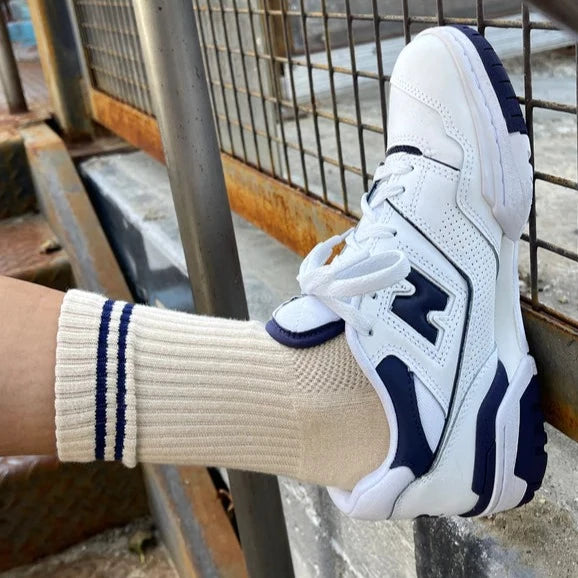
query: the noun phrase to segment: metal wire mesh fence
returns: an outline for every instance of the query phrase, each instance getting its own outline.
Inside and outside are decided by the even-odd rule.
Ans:
[[[358,217],[361,196],[368,188],[374,167],[383,158],[387,145],[387,105],[390,75],[397,55],[416,33],[428,26],[459,23],[474,26],[490,40],[504,61],[522,105],[534,153],[535,177],[535,201],[521,248],[520,271],[522,295],[537,308],[544,308],[575,323],[578,318],[578,221],[577,55],[575,39],[539,14],[512,0],[192,0],[203,50],[221,150],[347,214]],[[150,115],[152,111],[131,0],[74,0],[78,24],[94,87]]]
[[[148,114],[152,114],[152,107],[145,73],[142,53],[131,0],[75,0],[74,4],[78,27],[90,72],[93,85],[108,94]]]

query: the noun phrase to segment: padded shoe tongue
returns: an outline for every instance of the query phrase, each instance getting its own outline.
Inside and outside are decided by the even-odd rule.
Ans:
[[[306,348],[319,345],[342,333],[345,327],[345,322],[314,296],[305,295],[291,299],[280,306],[274,311],[272,318],[266,325],[266,330],[272,338],[286,346],[297,348]]]

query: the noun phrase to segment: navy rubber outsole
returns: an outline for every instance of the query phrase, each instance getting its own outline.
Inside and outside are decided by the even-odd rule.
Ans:
[[[520,421],[518,435],[516,461],[514,467],[514,474],[527,483],[526,492],[517,506],[521,506],[529,502],[540,487],[545,473],[547,462],[547,454],[544,449],[548,438],[544,428],[544,418],[540,403],[538,376],[534,376],[529,383],[520,400]],[[461,517],[477,516],[485,510],[490,502],[493,493],[496,465],[496,445],[495,434],[496,414],[503,400],[509,385],[504,367],[499,361],[494,380],[478,412],[476,432],[476,450],[472,489],[479,497],[475,506]]]
[[[527,487],[525,494],[518,506],[528,503],[540,487],[544,476],[547,464],[547,454],[544,449],[547,441],[547,435],[544,428],[544,418],[540,402],[539,383],[536,375],[534,376],[520,400],[520,423],[518,441],[518,449],[514,471],[516,476],[526,481]]]
[[[527,134],[527,129],[517,97],[503,64],[490,44],[477,30],[468,26],[462,25],[453,26],[467,36],[474,46],[479,54],[485,69],[489,77],[499,102],[509,133],[518,132],[522,134]]]

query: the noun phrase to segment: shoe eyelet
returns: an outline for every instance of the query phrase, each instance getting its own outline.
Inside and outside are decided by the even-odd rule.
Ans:
[[[371,299],[375,300],[377,297],[377,293],[373,293],[371,296]]]
[[[370,329],[368,332],[368,336],[373,336],[374,332],[373,329]]]
[[[413,172],[415,170],[415,166],[414,165],[410,165],[410,172]]]

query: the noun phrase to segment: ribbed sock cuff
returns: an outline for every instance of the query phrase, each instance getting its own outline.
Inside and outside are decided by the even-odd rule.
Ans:
[[[295,475],[301,470],[302,436],[293,402],[296,385],[291,351],[272,340],[258,323],[199,316],[112,301],[99,296],[72,290],[64,299],[59,322],[56,371],[56,428],[58,455],[62,461],[120,460],[130,467],[137,462],[214,465]]]
[[[133,304],[113,301],[100,296],[79,291],[71,291],[65,296],[61,310],[57,341],[55,395],[57,447],[59,458],[63,461],[119,460],[129,467],[136,464],[136,442],[137,436],[133,333],[131,325]]]

